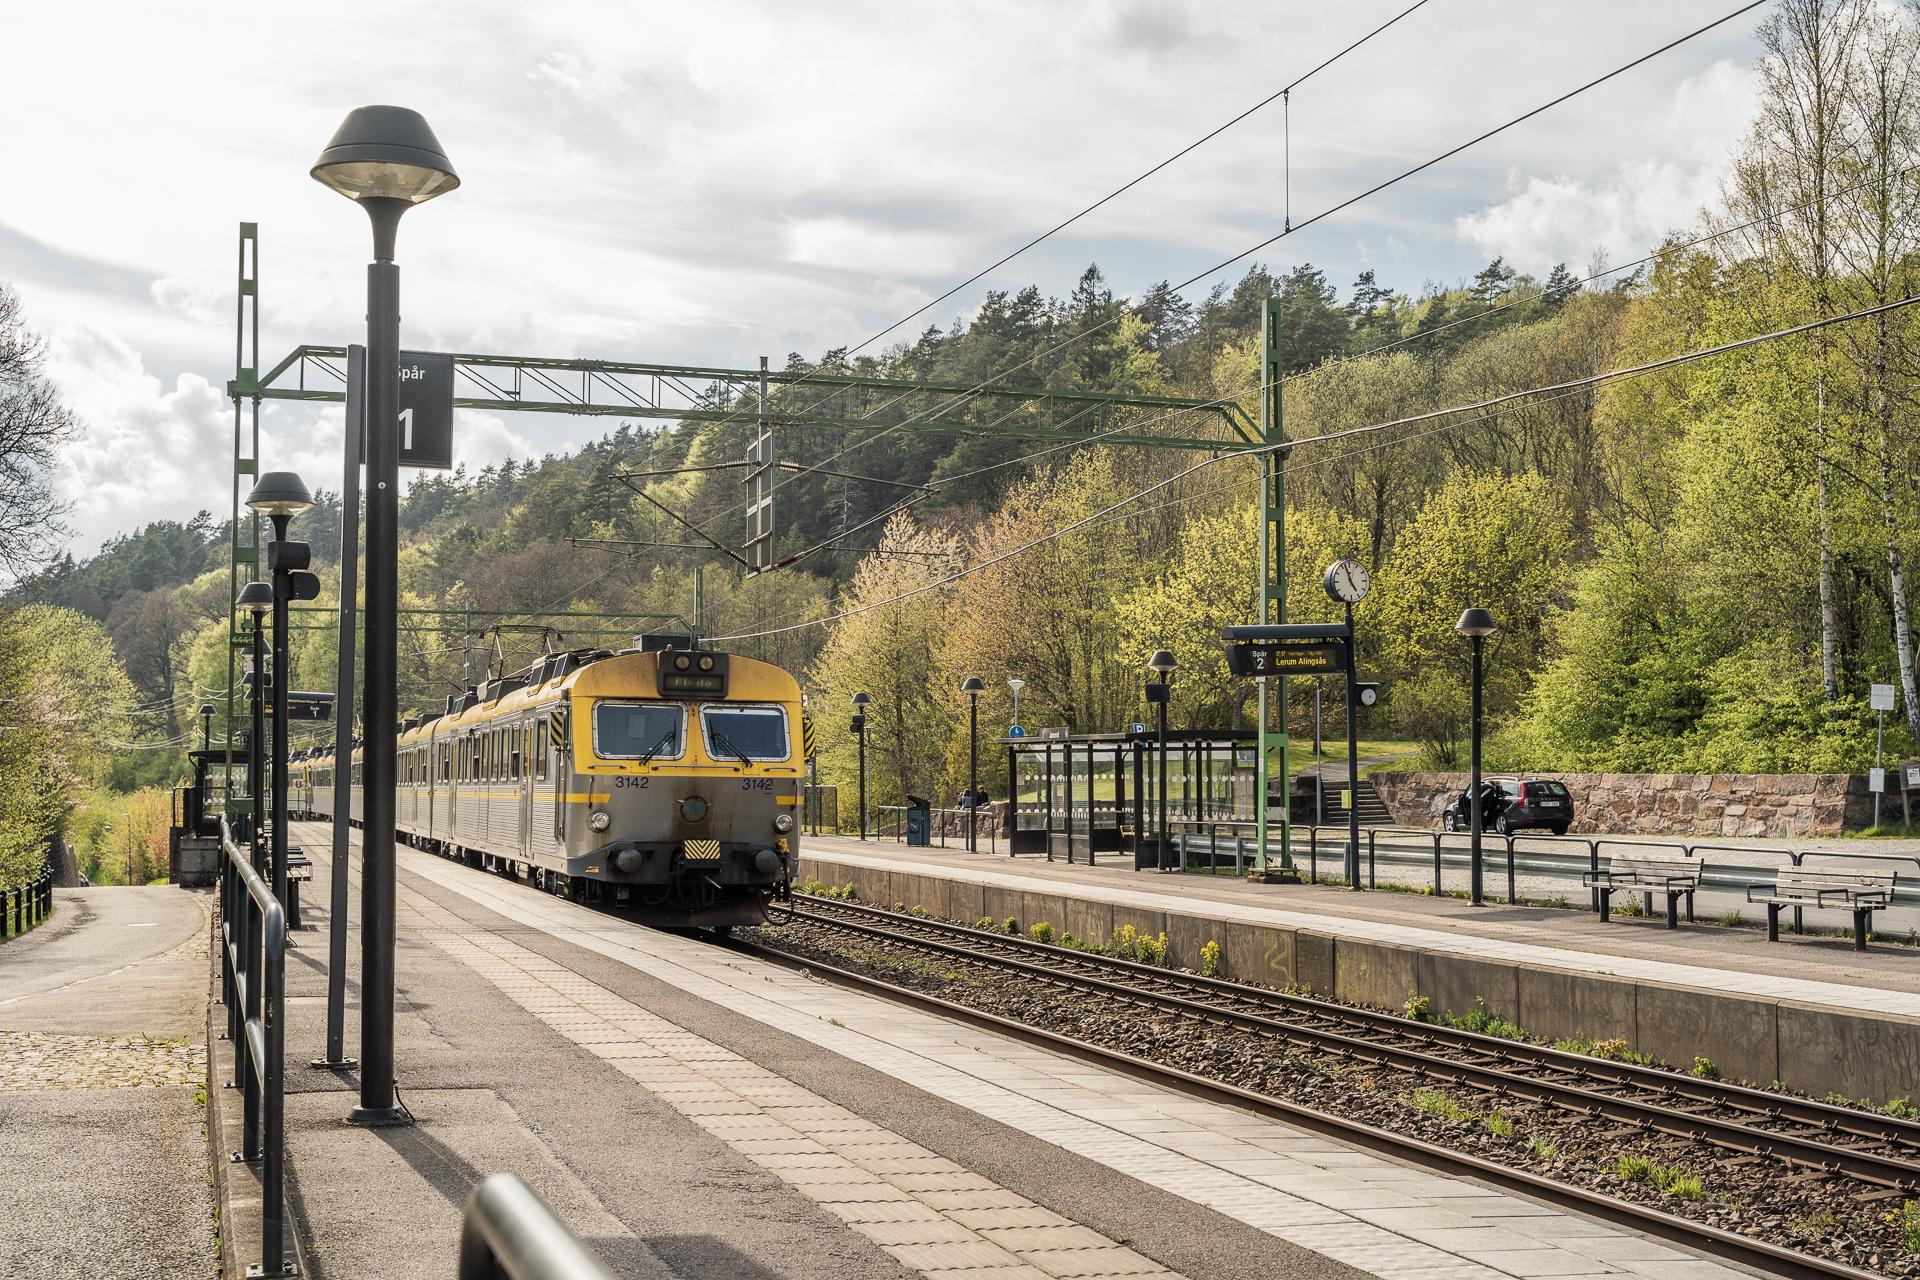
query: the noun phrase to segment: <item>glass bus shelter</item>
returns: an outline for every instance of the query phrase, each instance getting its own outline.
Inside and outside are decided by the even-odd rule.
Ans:
[[[1136,868],[1179,869],[1179,836],[1210,837],[1190,840],[1187,863],[1210,862],[1219,841],[1250,832],[1256,819],[1256,732],[1250,728],[1168,730],[1166,748],[1165,830],[1161,830],[1160,747],[1157,733],[1075,734],[1049,730],[1038,737],[997,739],[1008,752],[1006,831],[1011,855],[1031,854],[1094,862],[1099,853],[1132,854]]]

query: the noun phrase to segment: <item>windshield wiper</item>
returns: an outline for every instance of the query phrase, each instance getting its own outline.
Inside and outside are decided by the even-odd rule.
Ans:
[[[673,741],[677,738],[678,726],[668,729],[654,745],[645,752],[639,760],[639,764],[644,767],[650,765],[651,761]]]
[[[747,767],[752,767],[753,759],[732,742],[718,727],[708,726],[708,735],[711,742],[723,751],[736,757]]]

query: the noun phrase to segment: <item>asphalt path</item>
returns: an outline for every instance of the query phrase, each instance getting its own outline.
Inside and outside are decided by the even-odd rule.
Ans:
[[[214,1230],[203,1100],[210,896],[170,887],[55,890],[56,914],[36,931],[0,946],[0,1152],[0,1276],[21,1280],[96,1274],[141,1278],[208,1276],[214,1273]]]

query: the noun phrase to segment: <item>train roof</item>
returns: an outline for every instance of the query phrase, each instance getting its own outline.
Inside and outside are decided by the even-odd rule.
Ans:
[[[601,649],[547,655],[522,672],[483,683],[463,695],[449,696],[444,712],[408,722],[414,727],[401,733],[402,741],[430,730],[431,737],[548,701],[558,696],[618,697],[639,694],[638,683],[651,687],[662,657],[676,651],[627,649],[616,653]],[[751,700],[792,701],[798,698],[798,683],[790,673],[776,665],[730,653],[729,697]]]

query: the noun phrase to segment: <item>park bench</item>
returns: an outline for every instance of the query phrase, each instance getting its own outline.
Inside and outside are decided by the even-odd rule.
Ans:
[[[1781,867],[1774,883],[1749,885],[1746,901],[1767,905],[1769,941],[1778,941],[1778,919],[1782,907],[1844,909],[1853,912],[1855,950],[1865,950],[1873,912],[1890,905],[1897,875],[1893,869],[1870,869],[1831,863]]]
[[[1598,891],[1598,913],[1603,922],[1610,919],[1612,894],[1618,892],[1664,893],[1667,901],[1667,929],[1677,928],[1679,899],[1685,897],[1687,921],[1694,921],[1694,901],[1701,879],[1702,865],[1698,860],[1686,857],[1661,857],[1650,853],[1628,852],[1609,855],[1607,868],[1583,873],[1583,885]]]

